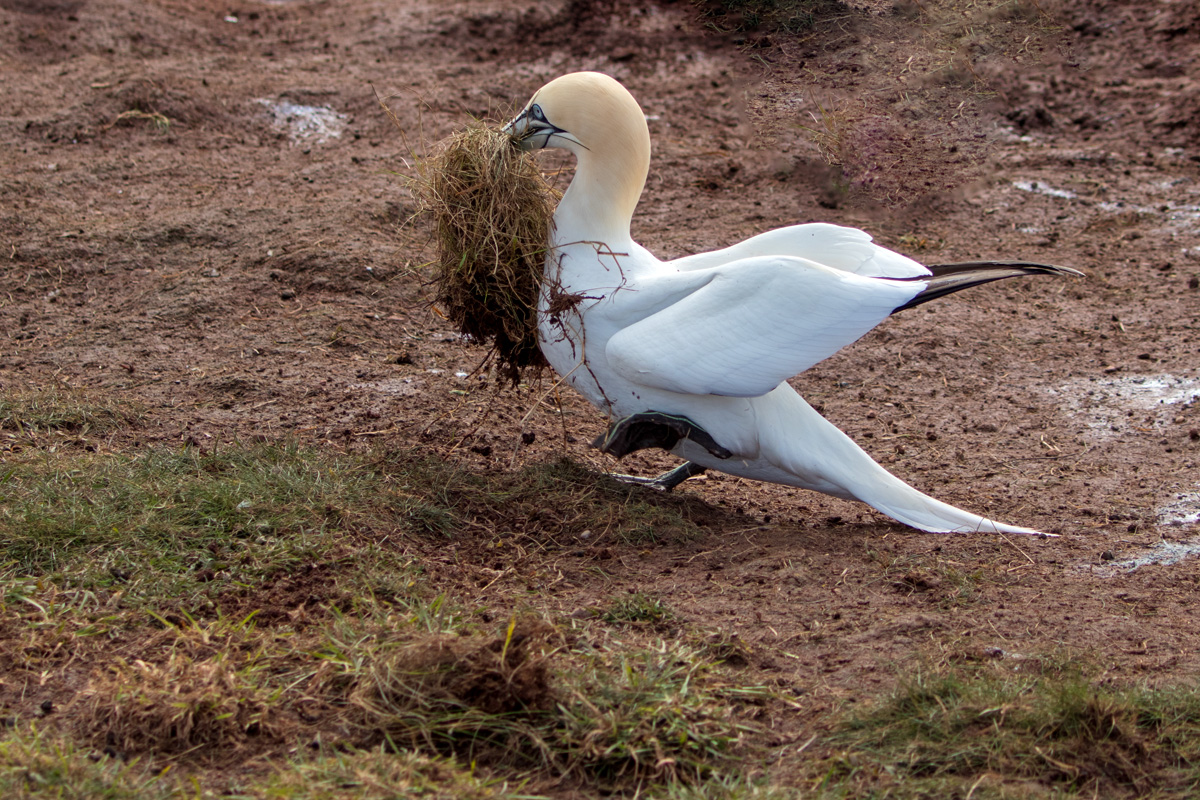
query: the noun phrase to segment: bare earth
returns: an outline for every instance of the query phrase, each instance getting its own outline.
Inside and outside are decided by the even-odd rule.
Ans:
[[[500,614],[520,603],[567,615],[637,589],[655,594],[690,622],[735,635],[749,648],[759,680],[793,688],[805,719],[889,685],[921,661],[1085,657],[1110,681],[1176,682],[1200,671],[1200,563],[1184,546],[1197,536],[1200,438],[1200,288],[1200,20],[1191,4],[1105,1],[1005,5],[995,13],[939,3],[858,2],[832,9],[806,31],[714,31],[687,2],[512,3],[484,0],[211,3],[207,0],[0,0],[0,389],[9,393],[66,384],[138,400],[148,411],[136,428],[86,446],[104,449],[292,438],[339,448],[415,443],[476,473],[569,457],[603,473],[615,465],[586,446],[604,427],[601,415],[547,378],[513,390],[475,372],[487,351],[464,341],[428,305],[429,236],[403,180],[418,153],[476,115],[500,118],[553,76],[583,68],[609,72],[630,87],[649,117],[655,153],[634,236],[664,258],[714,248],[776,226],[817,219],[864,228],[884,244],[931,263],[1012,257],[1081,268],[1086,281],[1035,279],[984,286],[900,315],[794,382],[800,392],[897,475],[941,499],[993,518],[1061,535],[1057,538],[919,534],[854,503],[710,474],[675,491],[710,533],[696,540],[627,545],[590,530],[541,548],[493,547],[492,537],[462,530],[449,554],[443,541],[403,545],[426,553],[446,591]],[[650,475],[673,461],[639,453],[619,468]],[[402,136],[378,105],[378,93],[406,126]]]

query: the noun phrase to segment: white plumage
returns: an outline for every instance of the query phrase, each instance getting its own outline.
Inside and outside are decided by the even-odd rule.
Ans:
[[[614,79],[597,73],[573,73],[544,86],[506,128],[524,148],[561,147],[577,156],[576,174],[557,208],[539,311],[540,345],[553,369],[614,421],[597,445],[618,456],[645,447],[662,446],[689,463],[651,482],[666,489],[706,469],[819,491],[861,501],[906,524],[929,532],[980,531],[1031,534],[1035,530],[998,523],[930,498],[891,475],[810,406],[785,381],[857,340],[895,311],[970,285],[1028,273],[1079,274],[1070,269],[1002,261],[931,269],[876,244],[862,231],[819,222],[767,232],[725,249],[663,262],[630,239],[630,222],[649,170],[650,140],[645,118],[634,98]]]

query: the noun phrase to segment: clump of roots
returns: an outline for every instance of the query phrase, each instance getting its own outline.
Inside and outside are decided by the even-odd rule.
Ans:
[[[416,178],[416,189],[425,210],[433,215],[437,244],[436,305],[463,333],[483,343],[492,343],[498,373],[517,385],[525,368],[541,369],[546,363],[537,343],[537,305],[558,193],[546,182],[532,157],[515,146],[511,135],[480,122],[441,141]]]

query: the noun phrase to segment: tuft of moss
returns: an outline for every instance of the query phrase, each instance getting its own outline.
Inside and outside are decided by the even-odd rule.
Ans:
[[[435,304],[461,332],[483,343],[492,343],[498,373],[517,385],[525,368],[541,369],[546,363],[537,343],[537,305],[558,194],[543,177],[531,155],[516,148],[511,136],[499,129],[479,122],[443,140],[424,164],[414,183],[424,211],[433,215],[437,244]]]

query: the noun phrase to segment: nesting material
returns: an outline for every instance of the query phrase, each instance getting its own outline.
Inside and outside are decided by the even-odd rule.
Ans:
[[[527,367],[539,370],[546,364],[537,341],[537,304],[558,193],[547,183],[530,154],[517,150],[510,136],[499,129],[478,123],[442,141],[417,178],[417,190],[425,209],[435,217],[437,246],[436,305],[465,335],[493,345],[497,371],[516,385]]]

